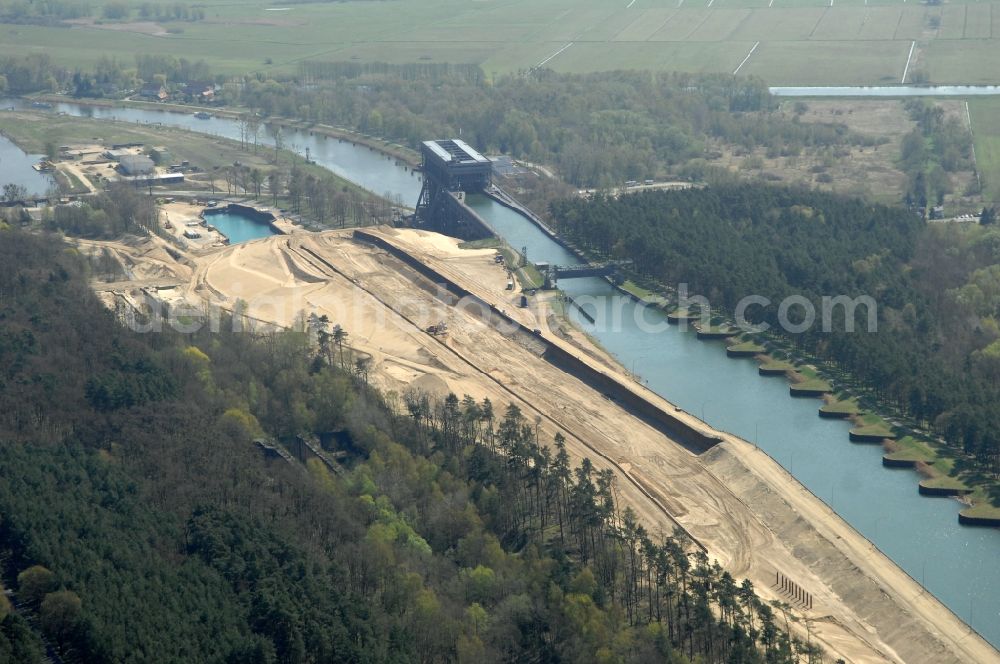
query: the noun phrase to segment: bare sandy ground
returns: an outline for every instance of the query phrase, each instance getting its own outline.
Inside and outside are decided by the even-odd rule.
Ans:
[[[180,244],[193,250],[197,250],[221,246],[225,244],[225,237],[216,230],[209,230],[204,223],[200,215],[204,207],[187,201],[176,201],[172,203],[166,203],[160,206],[163,228],[174,236]],[[184,231],[189,229],[202,234],[200,238],[192,239],[184,237]]]
[[[97,284],[98,290],[109,290],[142,284],[175,284],[189,281],[193,273],[193,263],[158,237],[130,237],[121,240],[113,241],[95,241],[78,239],[74,242],[82,253],[97,256],[106,250],[121,265],[125,272],[125,278],[116,284]]]
[[[792,628],[801,638],[820,642],[831,661],[963,664],[1000,662],[999,654],[766,455],[747,442],[720,432],[723,442],[699,457],[634,417],[594,389],[541,359],[544,347],[534,335],[501,330],[475,307],[445,306],[454,299],[385,251],[351,240],[349,231],[267,238],[195,256],[193,271],[178,270],[177,278],[189,277],[177,294],[194,302],[209,297],[228,307],[243,298],[252,316],[287,326],[308,313],[326,314],[349,332],[348,346],[372,357],[371,379],[383,389],[399,393],[411,388],[491,399],[500,409],[513,402],[538,423],[544,438],[563,431],[575,462],[588,456],[597,467],[614,470],[619,501],[634,508],[651,533],[669,534],[679,524],[735,577],[751,579],[761,597],[793,603],[773,586],[777,569],[813,595],[813,608],[791,607]],[[460,250],[453,239],[429,233],[381,229],[384,238],[410,253],[555,343],[617,375],[649,399],[703,429],[710,428],[634,382],[606,353],[550,316],[550,303],[541,298],[529,308],[517,307],[518,294],[505,290],[505,272],[493,263],[491,250]],[[448,336],[429,336],[425,326],[443,321],[450,327]]]

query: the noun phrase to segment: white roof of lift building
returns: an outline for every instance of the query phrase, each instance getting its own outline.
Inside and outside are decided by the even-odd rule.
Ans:
[[[458,139],[453,139],[449,140],[425,141],[423,144],[437,156],[446,162],[469,163],[489,163],[489,160],[462,140]]]

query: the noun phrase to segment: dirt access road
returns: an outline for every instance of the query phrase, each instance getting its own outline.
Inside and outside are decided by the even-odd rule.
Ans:
[[[388,252],[351,239],[349,231],[261,239],[193,257],[194,272],[175,295],[196,303],[208,298],[226,307],[243,298],[254,317],[287,326],[304,313],[326,314],[349,332],[349,347],[372,358],[371,379],[385,390],[420,389],[439,396],[451,392],[491,399],[500,409],[512,402],[539,425],[544,440],[562,431],[575,463],[588,456],[598,468],[613,469],[620,500],[634,509],[651,532],[668,534],[679,524],[736,578],[749,577],[762,597],[793,603],[773,587],[777,569],[814,596],[812,609],[792,607],[792,630],[823,645],[831,661],[979,664],[1000,663],[1000,655],[764,453],[747,442],[717,431],[723,442],[698,456],[637,418],[593,388],[542,359],[544,344],[536,335],[504,330],[478,307],[453,307],[454,298]],[[493,250],[461,250],[454,239],[425,232],[379,229],[385,239],[533,329],[540,328],[544,342],[558,344],[628,383],[628,374],[582,336],[555,334],[545,302],[533,310],[516,307],[517,294],[506,290],[506,273],[493,262]],[[632,381],[635,391],[696,427],[712,432],[709,427]],[[446,321],[450,333],[443,337],[426,334],[426,325]]]

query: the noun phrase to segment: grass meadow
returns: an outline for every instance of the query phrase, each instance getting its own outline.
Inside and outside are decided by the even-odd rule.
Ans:
[[[66,66],[90,66],[105,54],[129,61],[137,53],[160,53],[209,61],[218,73],[292,72],[301,60],[475,63],[490,75],[527,69],[543,64],[556,70],[579,72],[625,68],[732,73],[756,42],[761,44],[740,72],[760,76],[773,85],[829,85],[898,83],[902,78],[911,44],[915,44],[911,73],[919,71],[935,83],[1000,83],[1000,12],[992,3],[959,0],[936,6],[900,0],[633,0],[480,0],[349,0],[345,2],[283,4],[276,2],[225,0],[205,6],[206,19],[196,22],[150,22],[86,23],[69,28],[0,24],[0,56],[44,51]],[[548,59],[570,42],[573,46]]]
[[[56,27],[0,24],[0,56],[45,52],[66,66],[88,68],[107,55],[129,62],[139,53],[160,53],[208,61],[216,72],[228,74],[292,72],[301,60],[475,63],[491,76],[543,66],[572,73],[629,69],[733,74],[758,76],[772,85],[895,85],[918,76],[934,83],[1000,84],[1000,8],[989,2],[954,0],[936,7],[911,0],[580,0],[350,0],[338,2],[284,4],[259,0],[222,0],[205,7],[206,19],[196,22],[125,22]],[[986,201],[1000,203],[1000,99],[971,99],[970,114]]]
[[[994,204],[1000,203],[1000,98],[989,98],[971,99],[968,104],[972,125],[977,164],[981,178],[984,201]]]

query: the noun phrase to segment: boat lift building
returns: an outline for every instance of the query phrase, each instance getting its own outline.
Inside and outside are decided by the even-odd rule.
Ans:
[[[482,234],[477,220],[464,203],[465,194],[482,192],[491,186],[493,166],[491,161],[460,139],[424,141],[421,146],[423,183],[416,207],[416,221],[418,226],[425,227],[459,237]]]

